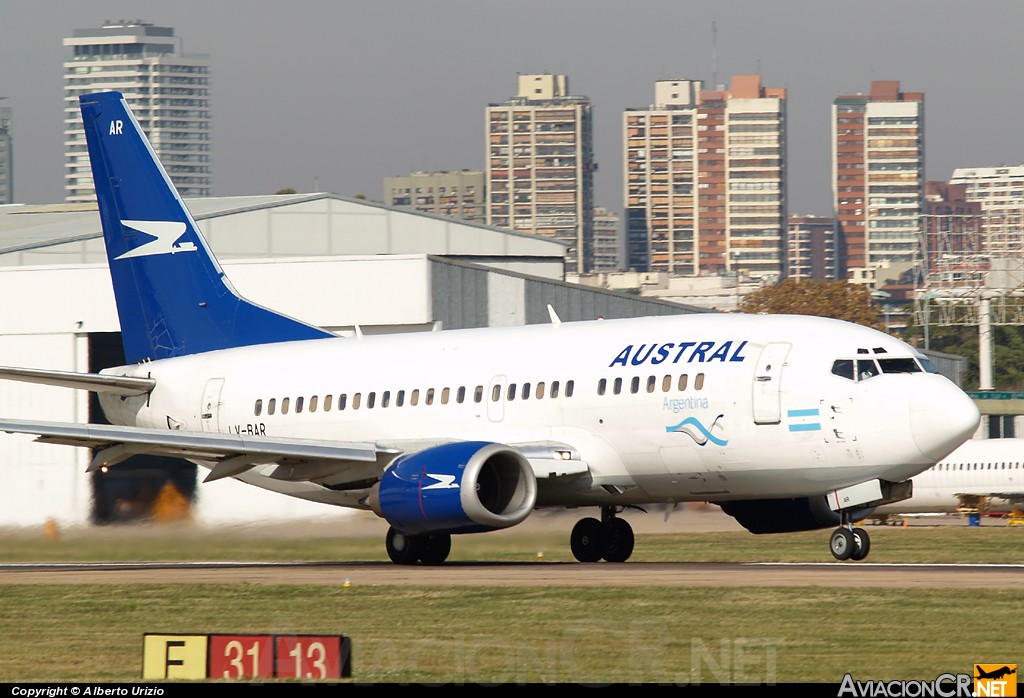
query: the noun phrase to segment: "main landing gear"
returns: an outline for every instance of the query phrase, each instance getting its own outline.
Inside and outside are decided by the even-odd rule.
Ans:
[[[870,550],[870,537],[864,529],[859,527],[853,527],[848,518],[848,514],[844,512],[842,516],[842,523],[840,527],[834,530],[830,538],[830,547],[833,557],[842,561],[849,560],[860,561],[866,558]]]
[[[631,556],[634,546],[634,534],[630,524],[616,515],[620,509],[610,506],[601,506],[601,520],[592,517],[584,518],[577,522],[572,531],[570,541],[572,553],[579,562],[596,562],[603,559],[609,562],[624,562]]]
[[[410,565],[421,562],[425,565],[440,565],[446,560],[451,548],[451,534],[430,534],[412,535],[404,534],[390,527],[386,539],[386,546],[389,557],[395,564]]]

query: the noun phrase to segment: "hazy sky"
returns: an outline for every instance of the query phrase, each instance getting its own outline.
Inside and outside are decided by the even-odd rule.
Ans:
[[[831,215],[829,110],[836,95],[868,92],[872,80],[899,80],[903,90],[925,92],[927,177],[947,180],[955,167],[1024,163],[1024,83],[1021,78],[1024,3],[1019,0],[863,0],[854,3],[825,0],[405,0],[314,1],[214,0],[139,1],[5,0],[0,3],[0,95],[13,110],[15,197],[20,202],[49,203],[63,201],[62,40],[78,28],[95,28],[108,19],[137,19],[174,29],[188,53],[210,54],[214,195],[266,194],[284,187],[382,199],[382,177],[424,170],[484,169],[484,108],[516,94],[516,73],[562,73],[569,77],[570,92],[592,99],[595,129],[597,205],[622,211],[622,121],[625,108],[650,106],[656,79],[679,77],[726,83],[732,75],[760,73],[766,85],[788,88],[790,213]]]

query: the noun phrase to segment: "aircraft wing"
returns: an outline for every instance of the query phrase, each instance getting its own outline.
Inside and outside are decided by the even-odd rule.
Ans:
[[[323,483],[371,483],[377,479],[388,461],[401,454],[419,451],[449,442],[453,439],[392,441],[385,444],[317,440],[155,429],[123,426],[0,419],[0,431],[34,435],[37,442],[98,449],[86,471],[91,472],[117,463],[137,454],[162,455],[209,463],[212,469],[203,482],[235,476],[258,466],[274,465],[262,473],[275,479],[291,481],[317,481]],[[509,445],[523,453],[532,466],[538,478],[577,477],[587,472],[587,466],[573,447],[557,442],[530,442]]]
[[[89,373],[80,373],[63,371],[0,366],[0,379],[4,379],[100,392],[131,396],[143,395],[152,391],[156,384],[155,379],[147,378]]]
[[[389,459],[400,452],[369,443],[321,441],[317,440],[253,437],[248,435],[181,431],[94,424],[63,423],[0,419],[0,431],[35,435],[38,442],[94,448],[98,449],[88,469],[94,471],[141,453],[176,457],[212,463],[212,469],[205,482],[239,474],[259,465],[277,464],[267,475],[282,480],[314,480],[330,475],[347,475],[354,480],[356,471],[362,473],[358,479],[379,475],[378,457]]]

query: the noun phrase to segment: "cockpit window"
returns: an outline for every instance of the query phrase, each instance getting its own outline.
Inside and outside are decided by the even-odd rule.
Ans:
[[[873,359],[857,359],[857,372],[858,380],[865,380],[879,374],[879,371]]]
[[[878,362],[883,373],[908,373],[921,372],[921,368],[914,359],[909,358],[879,358]]]
[[[831,372],[837,376],[851,380],[854,380],[854,361],[851,359],[839,359],[834,361]]]
[[[837,376],[851,380],[863,381],[883,373],[889,374],[900,373],[916,373],[924,370],[934,374],[938,372],[930,362],[924,357],[880,358],[875,359],[869,358],[845,359],[838,359],[833,362],[831,373]]]

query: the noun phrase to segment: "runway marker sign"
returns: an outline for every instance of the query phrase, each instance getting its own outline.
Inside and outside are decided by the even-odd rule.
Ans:
[[[331,635],[157,634],[146,633],[143,645],[143,679],[161,680],[172,679],[219,679],[296,678],[310,680],[325,680],[351,677],[351,640],[343,635]]]

